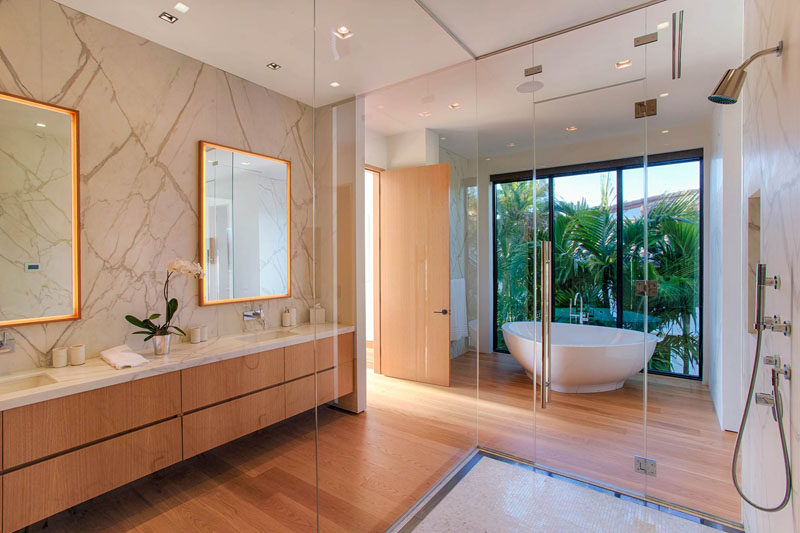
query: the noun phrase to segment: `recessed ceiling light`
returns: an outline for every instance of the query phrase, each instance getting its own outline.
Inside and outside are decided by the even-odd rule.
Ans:
[[[442,141],[445,141],[447,138],[442,136],[441,138],[440,136],[440,140]]]
[[[461,104],[457,102],[454,102],[448,105],[449,109],[454,110],[458,110],[461,108]]]
[[[268,69],[269,68],[273,70],[277,70],[283,67],[280,65],[274,62],[271,62],[266,65]]]
[[[622,60],[615,63],[615,67],[618,69],[622,69],[630,67],[632,63],[630,59],[624,59],[626,60]]]
[[[247,161],[243,161],[242,160],[241,165],[247,166],[251,164],[251,163]]]
[[[571,131],[575,131],[579,128],[577,126],[571,125],[566,128],[566,131],[573,132]]]
[[[162,12],[159,16],[159,18],[171,24],[173,24],[178,21],[177,17],[167,12]]]
[[[488,157],[484,159],[487,161],[489,161],[492,159]]]
[[[336,88],[340,86],[340,84],[338,82],[334,81],[329,84],[329,85],[334,88]]]
[[[181,2],[178,2],[174,7],[175,10],[184,14],[188,12],[190,8],[185,4]]]
[[[39,122],[35,124],[37,125],[36,126],[41,128],[45,128],[47,125],[44,123]]]
[[[664,92],[659,95],[660,98],[663,98],[669,96],[669,93],[668,92]]]
[[[505,146],[510,147],[515,147],[516,145],[516,143],[514,142],[510,142]]]
[[[662,22],[657,25],[657,30],[661,30],[666,28],[669,27],[670,23],[667,21],[663,21],[665,22]]]
[[[666,130],[661,130],[661,133],[664,134],[668,134],[669,132],[669,130],[668,130],[664,129]]]
[[[338,38],[343,39],[347,39],[353,36],[352,31],[346,26],[340,26],[333,32]]]
[[[426,118],[432,115],[433,114],[429,111],[425,111],[418,113],[418,116],[422,118]]]

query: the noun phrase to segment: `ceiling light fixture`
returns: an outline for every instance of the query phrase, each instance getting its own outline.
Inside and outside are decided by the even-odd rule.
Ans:
[[[484,159],[487,161],[489,161],[492,159],[488,157]]]
[[[461,108],[461,104],[457,102],[454,102],[448,105],[449,109],[454,110],[458,110]]]
[[[41,128],[45,128],[47,125],[43,123],[39,122],[35,124],[37,125],[36,126]]]
[[[656,26],[658,31],[659,30],[660,30],[668,28],[670,24],[668,21],[665,21],[660,23]]]
[[[334,88],[336,88],[340,86],[340,84],[338,82],[334,81],[329,84],[329,85]]]
[[[668,134],[669,132],[669,130],[661,130],[661,133],[664,134]]]
[[[418,116],[422,118],[426,118],[431,116],[433,114],[429,111],[425,111],[418,113]]]
[[[243,161],[242,160],[241,165],[247,166],[251,164],[251,163],[247,161]]]
[[[566,131],[571,132],[575,131],[579,128],[577,126],[571,125],[573,126],[568,126],[566,129]]]
[[[182,14],[186,14],[189,10],[191,8],[185,4],[181,2],[178,2],[174,7],[175,10],[182,13]]]
[[[444,137],[440,137],[441,142],[442,141],[444,141],[448,138]]]
[[[510,142],[505,146],[512,148],[516,146],[516,143],[514,142]]]
[[[338,38],[343,39],[348,39],[354,35],[352,31],[346,26],[340,26],[333,32]]]
[[[616,62],[615,65],[616,69],[622,69],[630,67],[632,63],[630,59],[626,59]]]
[[[167,12],[163,12],[157,17],[171,24],[173,24],[178,21],[178,17],[175,16]]]
[[[670,95],[669,94],[668,92],[664,92],[659,95],[660,98],[664,98]]]
[[[280,65],[274,62],[271,62],[267,64],[266,67],[273,70],[277,70],[283,67]]]

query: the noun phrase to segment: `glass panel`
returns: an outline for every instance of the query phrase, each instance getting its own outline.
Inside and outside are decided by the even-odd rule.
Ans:
[[[470,454],[477,443],[476,413],[478,256],[477,170],[475,152],[475,63],[415,3],[360,3],[337,1],[316,3],[317,37],[316,62],[314,251],[316,258],[314,299],[324,323],[314,323],[316,351],[316,398],[318,426],[319,524],[320,531],[385,531],[435,483]],[[412,55],[421,45],[450,55],[445,62],[422,53],[412,62],[387,61],[381,50],[394,49]],[[399,20],[414,32],[386,32],[375,26],[375,20]],[[353,86],[363,87],[368,78],[371,92],[353,95]]]
[[[633,47],[633,40],[644,29],[644,13],[636,12],[536,43],[534,57],[544,70],[536,77],[544,86],[536,95],[535,115],[536,163],[538,181],[547,179],[551,182],[550,213],[553,229],[553,323],[551,327],[551,400],[544,408],[536,401],[536,461],[543,466],[572,473],[601,484],[644,493],[644,476],[634,471],[634,457],[644,453],[644,385],[639,371],[645,366],[641,332],[621,330],[624,322],[619,304],[625,279],[619,267],[630,263],[625,250],[625,231],[636,233],[636,228],[626,228],[620,216],[620,174],[622,166],[643,157],[645,145],[645,121],[634,118],[634,103],[644,98],[644,50]]]
[[[658,476],[647,478],[646,494],[738,522],[742,508],[730,476],[730,466],[741,407],[741,354],[736,340],[741,333],[738,297],[727,280],[738,279],[747,266],[742,264],[740,228],[747,227],[741,218],[741,114],[733,108],[711,104],[706,97],[725,70],[742,62],[742,10],[723,0],[692,2],[671,0],[646,9],[648,32],[658,31],[660,40],[647,46],[647,97],[658,101],[658,115],[647,117],[647,166],[624,171],[626,201],[632,224],[644,225],[641,217],[634,221],[636,212],[647,207],[648,278],[658,283],[657,295],[647,298],[647,330],[660,337],[647,370],[647,432],[646,455],[658,463]],[[713,23],[719,38],[708,40],[707,27]],[[673,33],[679,46],[673,55]],[[673,59],[677,70],[673,79]]]
[[[535,344],[532,340],[541,289],[537,248],[537,231],[547,230],[547,181],[533,183],[533,91],[539,87],[533,78],[524,76],[524,70],[533,66],[532,47],[528,46],[484,59],[477,62],[478,96],[478,152],[479,156],[478,205],[481,213],[490,213],[488,217],[479,217],[479,240],[489,244],[482,246],[478,269],[482,281],[479,308],[480,337],[479,407],[479,445],[534,461],[534,408]],[[528,331],[530,342],[522,337]]]

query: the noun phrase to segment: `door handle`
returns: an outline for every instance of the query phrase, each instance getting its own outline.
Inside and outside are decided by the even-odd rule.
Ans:
[[[439,314],[446,315],[448,314],[448,310],[447,309],[443,309],[440,311],[434,311],[435,314]]]

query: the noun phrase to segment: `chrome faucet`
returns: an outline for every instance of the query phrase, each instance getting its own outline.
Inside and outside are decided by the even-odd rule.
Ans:
[[[577,318],[579,324],[587,323],[589,319],[588,314],[584,314],[584,302],[581,294],[576,292],[570,300],[569,317],[570,324],[573,318]],[[573,305],[577,311],[578,309],[578,313],[573,313]],[[578,307],[578,301],[580,298],[580,307]]]
[[[15,339],[7,337],[7,332],[4,330],[0,339],[0,353],[6,353],[13,352],[15,348]]]
[[[264,312],[262,306],[259,306],[259,308],[243,312],[243,319],[245,322],[253,320],[257,320],[261,323],[262,327],[266,328],[266,322],[264,316]]]

